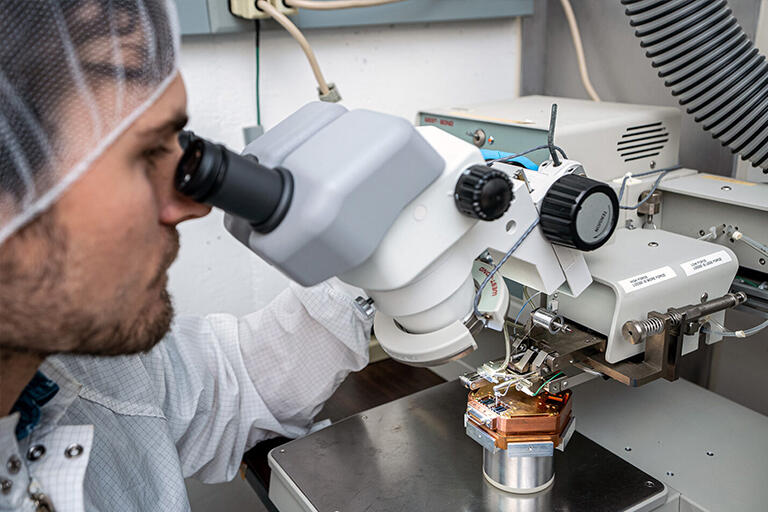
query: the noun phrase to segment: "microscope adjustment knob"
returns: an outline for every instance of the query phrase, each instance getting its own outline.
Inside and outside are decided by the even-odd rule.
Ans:
[[[619,204],[615,193],[611,187],[604,183],[577,174],[568,174],[557,180],[546,193],[541,205],[540,216],[540,225],[545,236],[553,243],[585,251],[591,251],[600,247],[609,240],[617,225],[619,214]]]
[[[499,170],[492,169],[484,165],[475,165],[463,172],[456,185],[454,197],[457,207],[462,214],[482,220],[489,221],[495,220],[503,216],[508,209],[514,197],[512,181],[507,174]]]

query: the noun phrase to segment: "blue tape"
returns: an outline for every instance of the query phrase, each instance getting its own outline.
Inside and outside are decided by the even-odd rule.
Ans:
[[[481,153],[486,161],[491,160],[495,160],[507,157],[512,155],[513,153],[506,152],[495,150],[481,149]],[[510,162],[516,162],[522,165],[527,169],[536,171],[538,169],[538,165],[528,158],[523,156],[511,159]]]

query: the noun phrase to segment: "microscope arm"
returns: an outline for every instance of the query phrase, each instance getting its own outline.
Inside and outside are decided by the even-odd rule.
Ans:
[[[248,247],[302,285],[312,285],[334,276],[364,290],[376,303],[375,331],[384,349],[396,359],[415,365],[438,365],[477,347],[469,327],[485,325],[501,331],[509,300],[501,275],[492,276],[479,302],[480,319],[473,310],[477,285],[493,271],[495,265],[476,261],[484,253],[486,261],[498,262],[514,247],[502,270],[505,277],[549,294],[559,289],[576,296],[592,282],[582,251],[601,246],[613,232],[618,216],[615,195],[607,186],[584,177],[581,165],[572,161],[543,165],[539,171],[526,171],[501,163],[489,168],[476,147],[434,127],[415,128],[403,119],[364,110],[348,111],[338,105],[310,103],[245,148],[244,155],[257,158],[260,165],[287,170],[293,178],[293,199],[282,222],[270,233],[255,231],[246,219],[227,214],[225,227]]]

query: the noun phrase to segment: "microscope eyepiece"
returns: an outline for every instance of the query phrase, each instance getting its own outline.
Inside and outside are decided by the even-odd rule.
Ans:
[[[175,187],[181,193],[196,201],[218,207],[231,214],[248,220],[256,231],[264,234],[272,231],[279,225],[289,209],[293,193],[293,178],[288,170],[281,168],[271,168],[261,165],[256,157],[238,155],[221,145],[212,143],[188,131],[182,131],[179,136],[179,141],[184,152],[177,167],[174,180]]]

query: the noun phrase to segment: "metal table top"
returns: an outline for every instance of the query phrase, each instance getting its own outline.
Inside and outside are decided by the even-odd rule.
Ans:
[[[455,381],[442,384],[351,417],[306,437],[281,446],[270,453],[270,464],[275,472],[289,478],[292,487],[317,510],[334,512],[423,511],[582,511],[651,510],[664,503],[666,492],[665,485],[577,432],[564,453],[555,452],[555,483],[549,490],[534,497],[519,497],[499,491],[484,480],[482,473],[482,448],[465,434],[462,419],[466,403],[466,390]]]

